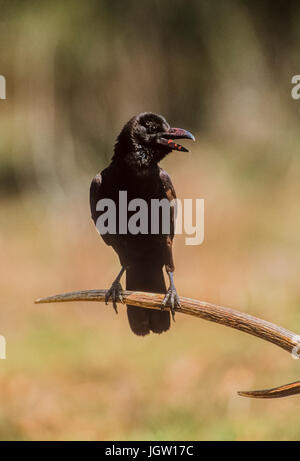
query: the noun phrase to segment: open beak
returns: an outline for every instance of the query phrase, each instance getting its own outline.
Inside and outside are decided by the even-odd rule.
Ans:
[[[190,139],[194,141],[195,141],[195,137],[188,131],[180,128],[170,128],[169,130],[163,133],[159,136],[158,141],[160,144],[168,146],[169,148],[173,150],[177,150],[183,152],[188,152],[188,149],[187,149],[176,142],[177,139]]]

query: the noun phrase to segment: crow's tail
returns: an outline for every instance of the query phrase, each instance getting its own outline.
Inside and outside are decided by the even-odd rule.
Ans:
[[[136,335],[143,336],[147,335],[151,331],[155,333],[161,333],[167,331],[170,327],[170,316],[169,311],[162,311],[150,309],[145,309],[138,307],[127,305],[127,313],[130,326],[132,330]],[[146,265],[137,265],[130,267],[126,270],[126,290],[146,291],[156,293],[166,293],[166,288],[162,268],[161,266],[150,266]]]

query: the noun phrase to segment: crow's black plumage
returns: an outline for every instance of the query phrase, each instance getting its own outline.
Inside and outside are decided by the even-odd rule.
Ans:
[[[170,207],[171,226],[168,234],[163,234],[160,223],[160,230],[158,234],[122,234],[118,231],[119,203],[119,191],[126,191],[128,202],[134,199],[143,199],[150,207],[151,199],[160,199],[167,198],[170,202],[177,197],[169,175],[157,165],[171,150],[188,151],[175,141],[184,138],[194,139],[193,135],[186,130],[171,128],[163,117],[152,113],[142,113],[129,120],[118,137],[110,165],[93,179],[90,190],[90,202],[92,218],[95,224],[103,211],[97,211],[97,203],[102,199],[112,199],[116,205],[117,232],[102,234],[105,243],[113,247],[119,257],[122,269],[107,294],[106,300],[112,299],[113,305],[117,311],[116,300],[122,300],[122,288],[120,282],[122,274],[126,270],[126,289],[133,290],[166,293],[163,304],[169,303],[174,317],[174,307],[180,305],[173,279],[174,266],[172,252],[172,245],[174,234],[174,208]],[[170,325],[170,316],[169,311],[160,311],[140,308],[128,305],[127,310],[130,327],[135,334],[143,336],[150,332],[161,333],[169,329]],[[170,280],[170,286],[167,292],[163,274],[163,266],[165,266]],[[151,214],[149,210],[148,227],[151,231]]]

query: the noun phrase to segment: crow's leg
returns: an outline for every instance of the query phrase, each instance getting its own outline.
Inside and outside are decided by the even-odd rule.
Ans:
[[[107,305],[110,298],[112,299],[113,307],[116,313],[118,313],[117,306],[117,301],[124,302],[122,294],[123,290],[120,281],[121,278],[127,267],[123,266],[120,272],[112,284],[111,288],[110,289],[106,291],[105,298],[105,302]]]
[[[173,320],[175,320],[175,307],[180,307],[180,300],[175,287],[174,282],[173,273],[172,271],[168,271],[169,281],[170,279],[170,285],[168,290],[162,303],[162,307],[164,307],[168,304],[171,308],[171,312]]]

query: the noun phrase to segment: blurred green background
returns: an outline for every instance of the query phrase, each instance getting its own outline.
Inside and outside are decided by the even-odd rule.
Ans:
[[[300,102],[291,99],[291,76],[300,73],[300,1],[184,0],[43,1],[1,0],[0,5],[0,73],[7,78],[7,100],[0,100],[0,187],[1,191],[0,276],[1,303],[0,332],[7,339],[7,360],[0,360],[0,438],[4,440],[107,440],[300,440],[300,397],[269,401],[255,401],[236,396],[236,391],[280,385],[300,378],[299,364],[277,347],[233,330],[179,314],[169,333],[140,338],[131,335],[123,308],[117,318],[111,307],[93,303],[33,305],[34,298],[72,290],[108,287],[119,267],[115,253],[100,240],[90,219],[88,192],[91,178],[109,162],[117,134],[132,115],[146,110],[163,114],[171,124],[191,130],[197,137],[190,154],[174,153],[161,163],[171,174],[179,198],[205,198],[205,242],[199,247],[186,246],[182,235],[175,238],[176,283],[179,294],[240,309],[300,332],[299,248],[300,244],[300,156]]]

